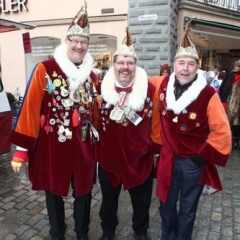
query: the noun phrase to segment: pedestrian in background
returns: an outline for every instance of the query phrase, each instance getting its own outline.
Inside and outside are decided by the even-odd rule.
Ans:
[[[220,98],[226,110],[231,128],[232,132],[232,145],[233,149],[237,149],[239,145],[240,131],[240,60],[238,60],[234,62],[234,66],[233,70],[228,73],[222,84],[220,88]]]
[[[220,67],[219,65],[215,65],[215,67],[211,70],[206,73],[206,77],[207,83],[215,89],[215,91],[219,92],[219,89],[222,82],[222,79],[219,78],[220,71]]]
[[[179,240],[191,240],[199,199],[202,193],[209,194],[222,189],[221,183],[215,165],[225,166],[231,149],[231,135],[227,117],[217,94],[213,88],[208,85],[202,74],[197,74],[199,63],[199,58],[196,49],[186,30],[183,40],[175,56],[173,67],[174,71],[169,78],[164,78],[159,91],[161,126],[163,141],[157,174],[157,195],[160,200],[160,205],[159,209],[162,220],[162,240],[178,239]]]
[[[152,84],[148,82],[148,77],[144,69],[137,66],[137,59],[130,33],[129,28],[126,28],[126,36],[122,45],[114,54],[113,65],[106,74],[102,82],[101,89],[102,102],[99,107],[99,134],[100,138],[99,145],[99,154],[98,158],[99,164],[98,172],[102,195],[102,201],[99,214],[101,219],[101,224],[103,233],[99,240],[112,240],[115,236],[115,231],[118,224],[118,218],[117,216],[119,195],[122,187],[129,192],[131,199],[133,209],[132,226],[134,233],[134,239],[139,240],[146,240],[150,239],[147,232],[149,225],[149,211],[151,200],[153,184],[153,143],[151,139],[152,124],[153,98],[155,92],[155,88]]]
[[[75,222],[75,231],[78,239],[84,240],[88,240],[88,234],[90,218],[91,196],[91,190],[95,180],[95,167],[96,165],[94,161],[92,140],[90,137],[90,133],[94,128],[92,124],[92,111],[96,90],[94,85],[95,77],[92,71],[93,60],[88,52],[89,38],[89,26],[86,5],[85,1],[80,10],[69,26],[64,44],[59,45],[55,50],[53,57],[36,65],[33,71],[27,87],[22,106],[13,131],[11,138],[13,144],[18,145],[12,159],[12,167],[15,172],[18,173],[23,162],[29,161],[29,177],[32,183],[32,190],[45,190],[46,196],[46,204],[50,225],[50,234],[53,240],[59,240],[64,239],[64,235],[66,228],[65,219],[64,202],[63,197],[68,195],[70,183],[73,190],[74,203],[73,204],[73,215]]]
[[[160,65],[160,74],[158,75],[163,76],[169,76],[171,73],[171,67],[167,64],[163,64],[165,65]]]

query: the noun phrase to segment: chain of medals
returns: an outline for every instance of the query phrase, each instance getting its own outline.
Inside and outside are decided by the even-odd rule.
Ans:
[[[130,109],[127,104],[127,100],[129,95],[129,93],[122,91],[123,92],[119,92],[119,100],[118,104],[114,107],[110,113],[110,119],[116,121],[118,123],[120,123],[125,127],[129,125],[129,121],[126,116],[127,116]]]
[[[75,127],[82,123],[82,126],[80,130],[81,139],[86,141],[87,133],[88,129],[91,129],[96,136],[97,134],[91,122],[92,114],[92,107],[94,98],[97,94],[95,87],[90,78],[88,78],[84,84],[80,84],[78,89],[74,91],[69,91],[69,85],[68,80],[66,80],[60,75],[53,71],[52,77],[55,79],[53,81],[46,73],[47,83],[46,89],[52,97],[51,101],[48,102],[49,112],[48,116],[42,116],[41,121],[42,127],[47,117],[46,126],[45,124],[44,128],[47,133],[53,131],[53,126],[57,125],[58,129],[57,133],[59,142],[64,142],[68,140],[72,139],[72,127]]]
[[[109,120],[112,120],[120,124],[124,127],[126,127],[130,124],[128,123],[131,122],[136,126],[142,121],[144,117],[151,117],[152,115],[152,108],[153,104],[149,97],[146,98],[144,106],[142,106],[142,110],[141,116],[136,112],[129,107],[128,104],[128,93],[124,92],[119,92],[120,98],[119,103],[114,106],[113,110],[111,105],[107,103],[103,103],[101,107],[101,111],[100,112],[102,116],[101,117],[101,121],[103,129],[105,132],[107,129],[107,125],[109,124]]]

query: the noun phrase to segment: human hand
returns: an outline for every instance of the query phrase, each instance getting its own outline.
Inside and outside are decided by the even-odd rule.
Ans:
[[[28,156],[28,152],[26,151],[24,151],[16,150],[12,157],[11,165],[14,172],[18,174],[19,174],[20,170],[21,167],[23,162],[28,162],[29,160]]]

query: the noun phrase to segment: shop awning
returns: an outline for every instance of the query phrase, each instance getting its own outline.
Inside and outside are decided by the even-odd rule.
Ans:
[[[12,31],[23,29],[34,29],[36,26],[23,23],[17,22],[12,21],[0,18],[0,33],[2,33]]]
[[[213,50],[218,53],[222,53],[229,54],[229,49],[233,49],[238,51],[240,48],[240,25],[234,25],[218,22],[208,20],[204,20],[199,18],[192,18],[185,15],[184,20],[185,24],[190,22],[189,28],[191,29],[190,34],[192,40],[199,50],[205,51],[208,50]]]
[[[197,18],[184,17],[184,22],[188,22],[191,21],[191,24],[198,24],[206,26],[219,28],[227,30],[235,31],[240,32],[240,27],[238,26],[228,24],[217,22],[205,20]]]

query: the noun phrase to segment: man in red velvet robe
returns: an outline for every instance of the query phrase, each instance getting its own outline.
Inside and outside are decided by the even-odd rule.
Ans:
[[[136,65],[136,55],[131,40],[129,29],[127,27],[125,43],[114,53],[113,67],[109,69],[102,82],[101,87],[101,91],[102,101],[99,107],[99,117],[98,128],[100,137],[99,146],[99,154],[98,158],[99,164],[98,172],[102,193],[102,203],[100,209],[100,215],[103,234],[99,240],[113,240],[115,235],[115,230],[118,224],[117,212],[118,208],[118,199],[122,187],[129,192],[131,199],[133,210],[132,226],[134,231],[134,238],[137,240],[145,240],[150,239],[147,233],[149,225],[149,210],[151,201],[153,182],[153,143],[151,139],[153,102],[152,102],[155,91],[155,87],[148,81],[148,77],[145,71]]]
[[[199,58],[195,47],[191,41],[187,30],[175,57],[174,62],[174,71],[169,77],[164,79],[159,90],[159,96],[161,123],[161,128],[163,143],[157,173],[157,195],[160,200],[160,213],[162,220],[162,240],[176,239],[181,240],[191,240],[199,199],[202,193],[209,194],[222,189],[216,166],[214,165],[225,166],[231,150],[231,134],[226,114],[221,103],[218,95],[214,89],[206,83],[206,79],[201,74],[197,74]]]
[[[89,42],[89,28],[88,21],[80,21],[83,19],[87,20],[86,2],[69,27],[64,44],[59,45],[55,50],[53,58],[37,64],[31,76],[17,121],[11,137],[13,143],[17,145],[17,150],[14,155],[12,161],[13,171],[18,172],[22,162],[29,158],[29,175],[32,185],[32,190],[45,190],[46,194],[46,203],[50,225],[50,234],[54,240],[64,239],[64,233],[66,229],[63,196],[67,196],[69,191],[70,182],[73,190],[74,204],[73,215],[75,222],[75,231],[78,239],[84,240],[88,240],[88,228],[90,220],[91,190],[95,180],[95,166],[92,141],[90,132],[94,129],[92,123],[93,109],[96,90],[94,84],[96,76],[92,73],[93,58],[87,53]]]

